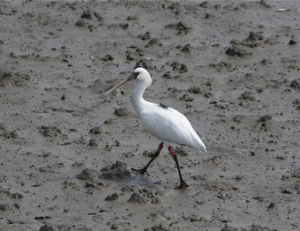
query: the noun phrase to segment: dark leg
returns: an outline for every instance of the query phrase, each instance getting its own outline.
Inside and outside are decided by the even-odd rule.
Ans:
[[[173,147],[169,146],[168,149],[170,153],[173,157],[176,163],[180,179],[180,185],[177,187],[180,188],[189,187],[189,185],[187,185],[187,183],[183,180],[179,166],[178,160],[176,154],[172,148]]]
[[[163,147],[163,141],[159,146],[157,150],[154,155],[148,163],[144,168],[140,169],[131,168],[131,170],[132,170],[141,174],[144,174],[145,172],[149,175],[147,171],[147,169],[154,160],[160,153]]]

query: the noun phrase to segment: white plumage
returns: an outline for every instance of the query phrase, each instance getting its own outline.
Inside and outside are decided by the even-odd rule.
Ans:
[[[200,151],[205,151],[206,147],[201,140],[194,130],[187,118],[182,114],[176,110],[170,107],[166,108],[154,103],[148,102],[143,99],[143,94],[146,88],[150,86],[152,82],[150,75],[144,68],[138,68],[133,71],[139,73],[137,77],[132,95],[132,99],[133,103],[135,109],[139,115],[143,124],[150,133],[156,137],[161,140],[168,146],[170,146],[170,143],[174,143],[191,147],[199,150]]]

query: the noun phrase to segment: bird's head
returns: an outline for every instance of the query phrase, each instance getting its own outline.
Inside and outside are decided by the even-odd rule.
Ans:
[[[136,68],[133,72],[133,75],[137,75],[136,79],[138,79],[136,80],[142,82],[147,85],[148,88],[152,83],[152,79],[148,71],[143,68],[139,67],[140,68]]]
[[[128,78],[117,85],[109,90],[102,94],[102,98],[106,98],[109,95],[119,87],[126,82],[133,80],[135,80],[144,84],[148,87],[151,85],[152,81],[151,77],[148,71],[143,68],[139,67],[140,68],[136,68]]]

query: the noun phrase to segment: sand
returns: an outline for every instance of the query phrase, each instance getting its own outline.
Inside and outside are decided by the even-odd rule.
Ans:
[[[78,230],[82,231],[115,230],[191,230],[242,231],[300,230],[300,173],[299,140],[300,86],[299,11],[300,3],[293,1],[220,1],[202,2],[68,1],[33,1],[1,1],[0,6],[0,149],[0,231],[28,230],[55,231]],[[152,75],[153,85],[145,91],[145,100],[158,103],[162,102],[182,112],[189,120],[207,147],[207,154],[191,148],[174,145],[184,179],[191,187],[184,189],[176,189],[179,179],[175,163],[166,146],[148,170],[150,176],[137,175],[129,169],[143,167],[161,142],[145,130],[130,101],[134,83],[127,83],[105,100],[101,100],[102,93],[128,77],[136,66],[144,66]]]

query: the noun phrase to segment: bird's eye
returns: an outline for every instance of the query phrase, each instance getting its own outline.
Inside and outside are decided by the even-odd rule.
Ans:
[[[139,74],[139,72],[135,72],[133,73],[135,77],[136,79]]]

